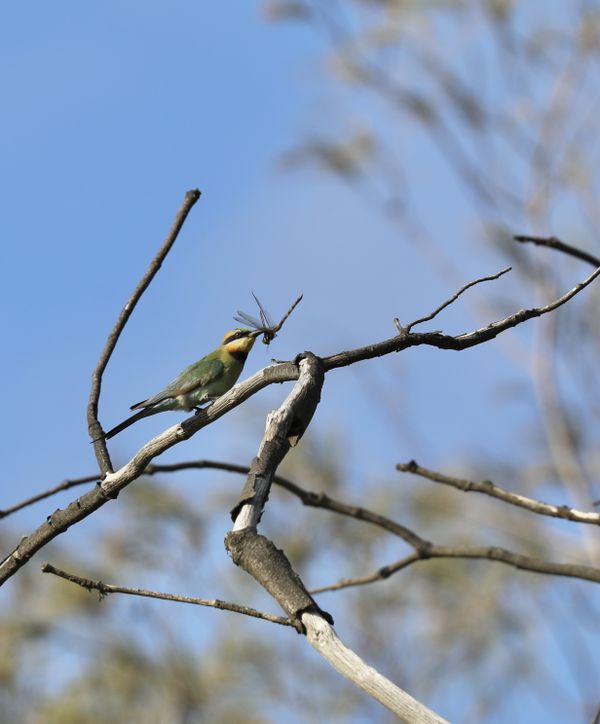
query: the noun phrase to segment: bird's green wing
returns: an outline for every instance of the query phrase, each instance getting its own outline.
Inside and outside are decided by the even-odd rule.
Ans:
[[[131,406],[131,410],[156,405],[166,400],[190,393],[218,379],[224,373],[224,363],[219,359],[203,359],[189,366],[176,378],[160,392],[148,399]]]

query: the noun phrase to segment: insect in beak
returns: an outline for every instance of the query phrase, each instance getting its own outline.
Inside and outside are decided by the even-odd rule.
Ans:
[[[249,325],[255,329],[250,336],[258,337],[261,333],[263,336],[262,342],[267,345],[273,340],[291,313],[304,296],[302,294],[297,298],[277,325],[274,325],[272,319],[253,291],[252,294],[259,308],[260,320],[257,319],[239,310],[233,320]]]

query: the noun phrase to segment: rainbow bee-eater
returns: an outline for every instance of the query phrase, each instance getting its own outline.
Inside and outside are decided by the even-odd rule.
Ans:
[[[192,411],[204,403],[212,401],[227,392],[237,381],[241,373],[248,355],[257,337],[263,331],[237,328],[228,332],[215,350],[186,368],[168,385],[154,396],[133,405],[129,409],[140,410],[106,433],[104,438],[109,439],[138,420],[164,411],[173,410]]]

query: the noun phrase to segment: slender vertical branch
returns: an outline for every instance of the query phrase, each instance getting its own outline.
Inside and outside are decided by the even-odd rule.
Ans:
[[[92,376],[92,381],[87,410],[88,431],[93,441],[96,456],[102,475],[113,471],[112,466],[101,426],[98,420],[98,407],[103,374],[114,350],[118,340],[137,303],[155,276],[173,245],[190,211],[200,197],[201,193],[197,188],[187,192],[182,205],[164,242],[142,278],[121,311],[116,323],[109,335]]]

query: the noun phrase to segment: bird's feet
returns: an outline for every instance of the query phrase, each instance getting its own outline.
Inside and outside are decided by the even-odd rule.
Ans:
[[[206,410],[218,399],[218,395],[213,397],[209,397],[204,400],[202,404],[206,406],[203,407],[199,406],[194,406],[195,415],[197,415],[201,412]]]

